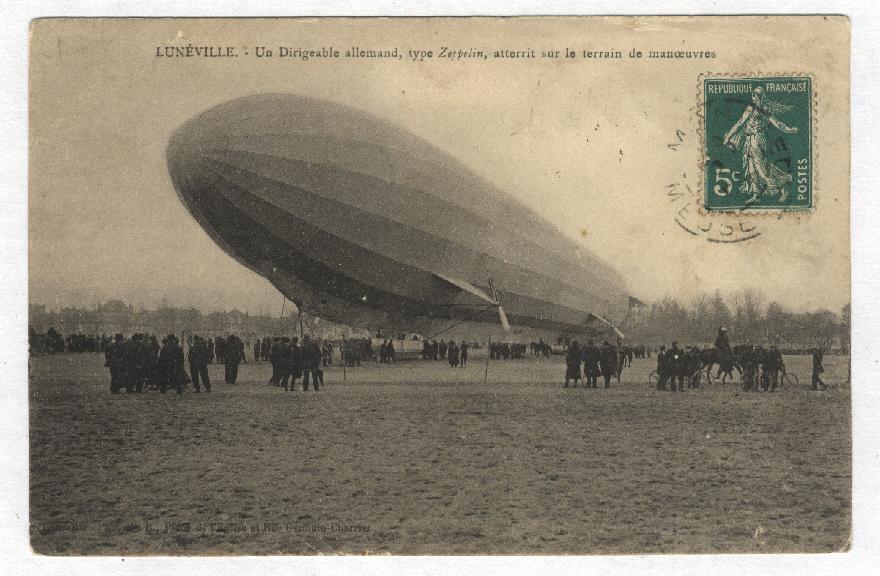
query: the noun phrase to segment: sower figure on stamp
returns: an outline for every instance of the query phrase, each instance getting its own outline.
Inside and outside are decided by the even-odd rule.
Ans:
[[[789,127],[775,117],[775,114],[787,111],[789,107],[770,101],[765,101],[763,88],[759,86],[752,92],[752,103],[745,110],[740,118],[724,136],[723,144],[734,149],[741,148],[743,172],[741,190],[744,194],[751,196],[752,202],[760,193],[770,196],[780,193],[780,202],[785,202],[787,195],[785,186],[792,182],[792,175],[782,170],[774,164],[768,156],[768,148],[766,133],[770,125],[787,134],[797,133],[797,127]]]

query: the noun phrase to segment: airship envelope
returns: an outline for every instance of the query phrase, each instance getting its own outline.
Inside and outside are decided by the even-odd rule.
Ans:
[[[507,322],[515,334],[555,335],[588,333],[593,318],[622,319],[630,300],[621,277],[603,261],[576,244],[535,213],[476,174],[446,152],[386,120],[340,104],[295,95],[271,94],[239,98],[198,114],[173,133],[166,151],[171,181],[183,203],[212,239],[236,260],[266,278],[302,310],[331,321],[363,328],[432,335],[446,331],[474,337],[500,332]]]

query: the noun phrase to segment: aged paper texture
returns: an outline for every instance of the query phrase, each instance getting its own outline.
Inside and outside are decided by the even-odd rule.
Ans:
[[[40,19],[31,25],[29,107],[30,538],[34,552],[49,555],[597,554],[838,552],[851,543],[849,21],[837,16],[618,17],[239,19]]]

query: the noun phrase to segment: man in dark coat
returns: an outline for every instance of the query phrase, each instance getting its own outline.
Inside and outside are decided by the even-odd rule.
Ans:
[[[227,339],[219,335],[216,340],[215,349],[217,361],[218,363],[225,364],[226,362],[227,346]]]
[[[618,355],[616,347],[612,346],[608,341],[604,341],[600,353],[600,366],[604,381],[604,387],[609,389],[612,376],[617,374],[618,362]]]
[[[686,373],[686,361],[683,350],[678,347],[678,342],[674,341],[671,347],[666,354],[669,373],[671,380],[672,391],[676,391],[676,379],[678,383],[677,391],[684,391],[684,381]]]
[[[313,382],[314,391],[318,391],[323,384],[323,372],[320,367],[321,357],[320,347],[316,342],[312,341],[308,335],[304,335],[301,350],[301,361],[303,369],[303,391],[308,391],[310,376]]]
[[[452,340],[448,343],[447,354],[448,362],[451,367],[457,367],[459,363],[459,349],[457,344]]]
[[[594,344],[592,340],[588,340],[587,346],[584,347],[581,354],[584,362],[584,367],[585,385],[589,388],[597,388],[597,380],[601,372],[600,360],[601,356],[599,349]]]
[[[784,374],[785,368],[781,352],[778,349],[777,345],[771,345],[770,349],[767,354],[765,369],[767,371],[770,384],[770,391],[775,391],[778,385],[779,373],[781,370]]]
[[[665,345],[661,345],[657,357],[657,371],[658,375],[657,388],[659,390],[666,390],[666,386],[670,376],[670,370],[668,354]],[[674,388],[674,381],[673,383],[673,390]]]
[[[207,351],[208,359],[209,363],[214,363],[215,355],[215,349],[214,340],[209,337],[207,343]]]
[[[229,384],[235,384],[237,379],[238,372],[238,368],[242,358],[244,346],[240,339],[235,334],[231,334],[225,341],[224,360],[225,358],[225,382]]]
[[[573,340],[570,344],[566,356],[566,368],[564,388],[568,388],[570,380],[574,382],[572,387],[576,388],[581,378],[581,352],[577,341]]]
[[[191,347],[188,354],[188,358],[193,385],[196,393],[200,393],[200,381],[204,385],[206,392],[211,393],[211,388],[208,370],[208,362],[207,345],[201,337],[195,336]]]
[[[285,357],[286,367],[286,374],[283,383],[286,391],[296,390],[296,380],[302,376],[302,357],[303,351],[296,336],[289,342],[287,353]]]
[[[105,352],[105,366],[109,368],[110,372],[110,393],[119,393],[124,384],[124,374],[125,366],[122,347],[123,345],[123,334],[115,334],[114,341],[107,345]]]
[[[261,359],[261,340],[257,339],[253,345],[254,359],[255,362],[259,362]]]
[[[182,390],[186,377],[184,366],[184,355],[176,337],[172,334],[166,337],[163,341],[163,346],[159,354],[159,358],[158,367],[160,375],[160,392],[164,394],[167,388],[172,386],[176,389],[178,394],[182,394]]]
[[[815,347],[810,350],[812,358],[812,388],[815,392],[820,389],[824,390],[828,387],[822,380],[820,376],[824,371],[823,360],[823,352]]]

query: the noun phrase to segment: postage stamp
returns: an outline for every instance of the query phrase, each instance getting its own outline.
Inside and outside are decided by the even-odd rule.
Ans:
[[[704,148],[703,208],[708,212],[771,211],[805,211],[814,207],[813,182],[812,127],[812,79],[808,76],[771,76],[767,77],[704,78],[702,89]]]

